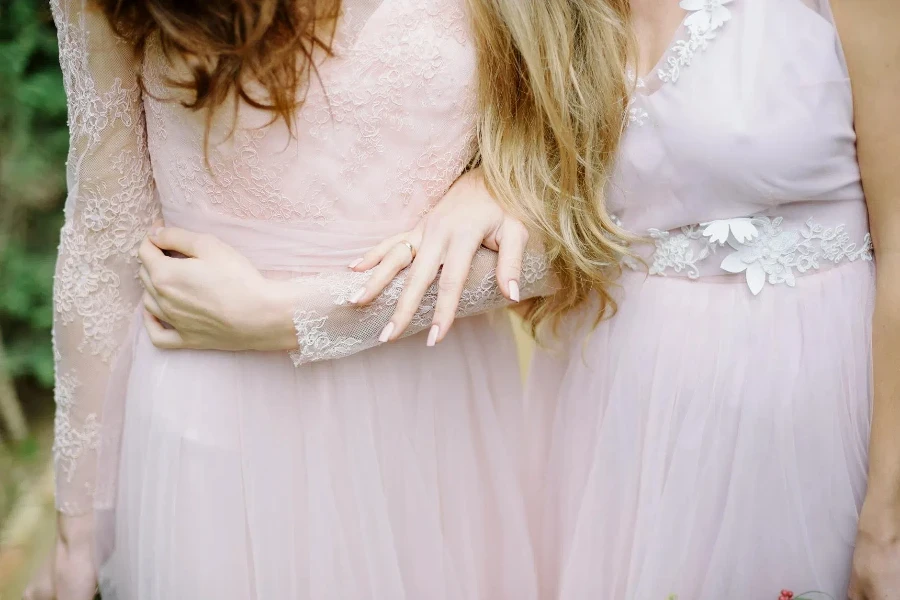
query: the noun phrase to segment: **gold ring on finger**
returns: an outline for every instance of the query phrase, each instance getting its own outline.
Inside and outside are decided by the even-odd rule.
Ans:
[[[415,260],[417,252],[415,246],[408,241],[404,240],[398,243],[407,247],[410,253],[411,257],[411,261]]]

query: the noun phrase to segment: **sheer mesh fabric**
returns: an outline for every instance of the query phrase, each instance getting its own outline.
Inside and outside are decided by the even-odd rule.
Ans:
[[[350,297],[367,282],[368,274],[325,273],[316,277],[300,280],[303,291],[294,319],[298,337],[298,350],[291,354],[296,366],[314,361],[338,358],[370,348],[378,344],[378,336],[390,319],[403,289],[406,272],[397,277],[373,303],[362,308],[350,304]],[[457,317],[475,316],[508,304],[497,286],[496,274],[497,254],[483,248],[477,252],[457,310]],[[554,291],[554,278],[550,276],[549,264],[543,254],[534,251],[526,253],[520,280],[520,291],[522,300],[548,295]],[[424,299],[403,336],[403,338],[431,328],[440,285],[438,278],[426,292]]]
[[[342,42],[346,44],[352,44],[356,39],[358,35],[365,25],[376,11],[384,4],[385,0],[343,0],[343,9],[344,17],[341,24],[341,29],[339,33]]]
[[[835,25],[830,0],[799,0],[812,10],[824,18],[830,24]],[[842,45],[840,41],[839,34],[835,28],[835,40],[836,46],[844,72],[848,73]]]
[[[100,416],[112,359],[127,333],[129,323],[142,291],[137,275],[136,249],[159,212],[146,142],[146,132],[142,102],[131,52],[116,39],[101,13],[86,10],[84,0],[53,0],[51,4],[59,35],[60,57],[68,100],[71,142],[67,167],[68,191],[54,287],[54,333],[56,361],[56,412],[54,454],[57,477],[57,502],[60,510],[71,515],[91,511],[100,433]]]

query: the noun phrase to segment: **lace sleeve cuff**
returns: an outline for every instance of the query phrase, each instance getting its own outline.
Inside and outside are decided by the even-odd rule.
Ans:
[[[390,320],[404,286],[406,274],[402,273],[392,281],[380,296],[367,306],[358,307],[350,303],[350,296],[366,283],[370,273],[326,273],[303,281],[304,286],[303,301],[295,312],[294,321],[298,339],[298,349],[290,354],[296,367],[311,362],[341,358],[379,345],[378,336],[383,328]],[[496,273],[497,253],[482,248],[476,255],[459,304],[457,317],[473,316],[511,305],[510,301],[503,296],[497,284]],[[550,294],[556,289],[547,258],[542,254],[527,252],[524,258],[520,282],[521,299],[525,300]],[[438,293],[438,279],[429,288],[403,337],[416,334],[431,327]]]

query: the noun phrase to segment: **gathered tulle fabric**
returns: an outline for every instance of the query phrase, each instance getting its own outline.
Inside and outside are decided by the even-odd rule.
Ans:
[[[56,278],[57,415],[55,449],[58,509],[71,516],[95,511],[100,582],[104,600],[534,600],[538,592],[520,480],[522,410],[521,379],[507,319],[489,312],[506,304],[493,277],[497,254],[481,251],[462,306],[464,317],[436,348],[427,349],[422,334],[376,348],[379,328],[390,317],[402,277],[369,308],[349,307],[335,291],[358,286],[366,279],[345,266],[383,239],[410,229],[447,191],[474,157],[475,55],[463,0],[344,0],[332,56],[322,62],[290,129],[265,111],[229,104],[214,114],[187,109],[169,82],[185,65],[169,58],[156,38],[149,39],[143,65],[118,41],[102,13],[83,0],[52,0],[67,91],[72,137],[67,205]],[[156,350],[141,328],[137,248],[160,214],[166,224],[220,237],[271,277],[297,280],[297,312],[317,316],[298,323],[299,353],[235,353]],[[413,330],[422,329],[433,307],[426,301]],[[525,278],[547,273],[537,262]],[[353,344],[332,343],[353,336]]]
[[[846,598],[858,514],[866,489],[867,449],[872,400],[871,339],[875,270],[855,141],[852,89],[827,0],[733,0],[726,2],[682,2],[687,17],[657,67],[637,81],[607,206],[624,227],[648,242],[635,247],[650,269],[627,272],[620,281],[618,314],[592,331],[590,318],[573,314],[558,341],[536,355],[527,391],[529,506],[544,599],[668,600],[775,599],[783,589],[812,598]]]
[[[524,424],[520,385],[507,375],[516,371],[516,354],[507,319],[474,318],[461,321],[441,344],[425,353],[422,335],[345,359],[295,368],[284,354],[162,351],[153,347],[142,333],[135,343],[127,393],[113,517],[101,519],[100,546],[105,563],[100,575],[104,599],[330,599],[381,598],[387,600],[535,598],[536,584],[517,465]]]
[[[581,600],[586,598],[667,599],[775,598],[781,589],[824,592],[835,598],[845,597],[859,509],[864,495],[871,392],[870,368],[873,265],[862,262],[801,279],[795,288],[778,288],[754,298],[742,284],[666,279],[631,273],[624,277],[619,314],[588,335],[586,327],[573,336],[570,347],[541,351],[530,374],[528,392],[532,517],[544,599]]]

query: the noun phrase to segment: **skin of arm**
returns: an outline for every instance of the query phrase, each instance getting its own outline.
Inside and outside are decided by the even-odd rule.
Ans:
[[[900,167],[900,39],[896,32],[900,21],[900,4],[894,0],[832,0],[836,20],[845,51],[853,89],[859,163],[866,195],[877,265],[876,302],[873,320],[874,406],[870,439],[868,490],[861,513],[854,557],[850,597],[854,600],[891,600],[900,598]]]

